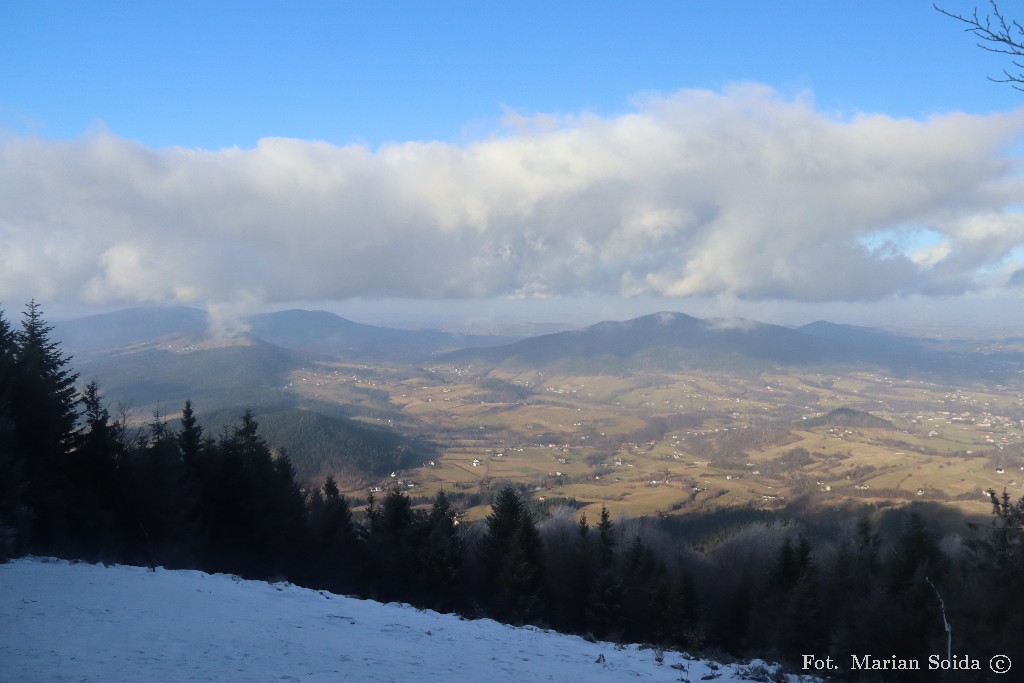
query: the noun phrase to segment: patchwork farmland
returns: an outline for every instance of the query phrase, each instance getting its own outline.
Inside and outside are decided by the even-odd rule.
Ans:
[[[990,505],[986,489],[1024,493],[1024,454],[1021,437],[1024,420],[1024,389],[999,385],[961,386],[861,372],[833,375],[810,372],[748,373],[632,372],[601,376],[444,364],[420,368],[354,365],[340,362],[322,364],[296,372],[291,385],[305,397],[357,406],[365,419],[420,436],[437,445],[439,454],[421,465],[375,481],[349,481],[353,498],[400,483],[414,496],[430,496],[439,488],[466,494],[468,517],[485,515],[487,507],[468,494],[485,492],[501,480],[524,484],[537,500],[570,500],[581,506],[606,504],[614,513],[669,514],[740,505],[781,506],[800,498],[825,505],[839,500],[886,501],[932,500],[957,505],[967,512],[986,513]]]

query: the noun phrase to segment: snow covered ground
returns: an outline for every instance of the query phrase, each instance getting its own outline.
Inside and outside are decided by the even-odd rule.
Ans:
[[[665,652],[662,664],[657,663],[654,650],[600,643],[534,628],[514,628],[488,620],[471,621],[395,604],[384,605],[281,584],[241,580],[227,575],[211,575],[200,572],[94,565],[39,558],[25,558],[0,565],[0,681],[484,681],[491,683],[535,681],[590,682],[709,680],[726,681],[765,680],[763,663],[723,665],[688,659],[676,652]]]

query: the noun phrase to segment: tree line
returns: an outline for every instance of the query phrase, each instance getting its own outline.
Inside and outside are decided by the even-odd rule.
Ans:
[[[906,510],[865,513],[829,538],[788,520],[749,521],[700,549],[649,520],[612,517],[604,506],[591,518],[564,507],[543,518],[531,509],[527,493],[510,484],[496,486],[490,514],[480,522],[462,523],[444,490],[427,506],[417,507],[402,488],[390,489],[357,513],[331,476],[319,488],[301,488],[288,454],[272,450],[250,411],[216,435],[205,432],[188,400],[174,429],[157,415],[140,434],[130,430],[123,416],[112,416],[95,381],[78,390],[77,378],[35,302],[30,302],[17,329],[0,313],[0,560],[27,554],[230,573],[247,578],[290,581],[304,586],[517,624],[535,624],[593,638],[776,659],[798,666],[803,655],[831,656],[843,667],[853,654],[920,659],[946,652],[946,622],[952,626],[953,652],[987,661],[993,654],[1021,655],[1024,632],[1024,502],[993,494],[992,522],[942,538],[921,514]],[[942,672],[886,672],[885,680],[942,680]],[[984,679],[984,673],[957,671],[945,675],[956,680]]]

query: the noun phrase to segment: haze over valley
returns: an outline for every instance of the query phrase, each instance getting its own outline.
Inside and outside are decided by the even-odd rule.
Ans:
[[[302,480],[311,485],[332,474],[357,501],[398,481],[424,501],[444,487],[471,517],[486,513],[480,493],[505,480],[527,485],[537,497],[640,514],[687,513],[738,505],[778,507],[799,499],[817,503],[942,501],[982,515],[988,508],[987,488],[1023,491],[1024,343],[1021,339],[926,339],[822,321],[794,329],[734,318],[703,319],[667,312],[521,339],[366,326],[322,311],[291,310],[239,319],[234,336],[212,337],[207,316],[197,309],[136,309],[62,322],[56,325],[84,378],[97,378],[108,401],[130,405],[136,422],[175,418],[187,398],[215,430],[252,407],[273,447],[288,449]],[[380,442],[388,455],[371,461],[351,451]]]

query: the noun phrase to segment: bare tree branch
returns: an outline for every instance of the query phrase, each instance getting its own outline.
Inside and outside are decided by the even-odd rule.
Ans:
[[[966,25],[965,31],[974,35],[978,40],[978,47],[989,52],[1017,57],[1024,57],[1024,26],[1017,20],[1006,17],[1001,11],[996,0],[990,0],[991,13],[981,17],[976,7],[972,14],[967,16],[951,12],[933,4],[935,10]],[[1009,83],[1016,89],[1024,91],[1024,62],[1014,59],[1012,63],[1016,70],[1003,69],[1004,78],[988,78],[994,82]]]

